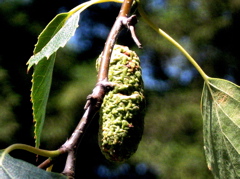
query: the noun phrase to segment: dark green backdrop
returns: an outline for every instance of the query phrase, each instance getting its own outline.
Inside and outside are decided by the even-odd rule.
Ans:
[[[207,168],[203,151],[202,128],[202,120],[200,112],[200,103],[203,81],[198,73],[188,62],[184,56],[174,47],[148,27],[140,20],[136,27],[139,38],[143,45],[143,50],[138,50],[131,39],[128,31],[123,31],[119,38],[118,43],[128,46],[136,50],[142,60],[142,64],[147,100],[147,112],[145,120],[145,132],[138,151],[127,163],[115,165],[106,161],[99,150],[97,143],[98,121],[98,115],[93,121],[80,146],[78,160],[77,177],[86,178],[159,178],[174,179],[178,178],[189,179],[196,178],[200,179],[213,178]],[[2,0],[0,4],[0,40],[1,45],[0,56],[0,148],[4,148],[14,143],[23,143],[34,145],[33,134],[33,122],[30,98],[31,80],[31,72],[26,73],[26,63],[32,54],[35,43],[39,34],[47,24],[57,13],[67,11],[84,1],[77,0],[60,0],[56,1],[40,0]],[[174,0],[143,0],[144,8],[154,22],[184,46],[209,76],[228,79],[240,85],[239,67],[240,63],[238,43],[240,39],[239,31],[240,15],[240,1],[236,0],[229,1],[221,0],[184,0],[180,1]],[[95,60],[102,50],[108,33],[118,13],[120,5],[115,3],[107,3],[99,5],[95,5],[82,13],[80,24],[75,36],[64,49],[60,50],[57,56],[50,99],[48,105],[46,122],[42,137],[41,149],[56,149],[68,138],[82,115],[86,97],[92,90],[96,81]],[[37,162],[35,156],[26,152],[16,151],[12,155],[35,164],[40,163],[42,159]],[[64,159],[55,167],[55,171],[61,172]]]

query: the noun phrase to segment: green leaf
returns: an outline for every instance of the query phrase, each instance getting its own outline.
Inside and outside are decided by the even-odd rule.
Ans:
[[[205,82],[203,90],[202,99],[201,103],[202,107],[203,124],[204,146],[208,167],[212,172],[215,178],[222,178],[233,179],[240,178],[240,114],[239,116],[240,108],[240,87],[231,82],[225,80],[213,78],[208,78]]]
[[[33,106],[33,116],[35,124],[34,132],[35,136],[34,135],[36,147],[40,147],[40,138],[43,126],[45,120],[46,108],[50,90],[52,79],[52,75],[55,59],[56,53],[53,53],[49,59],[50,60],[42,60],[39,64],[35,66],[33,75],[32,84],[31,95],[31,99]]]
[[[7,154],[4,154],[1,150],[0,153],[0,178],[3,179],[22,179],[26,178],[37,179],[66,179],[67,177],[63,175],[56,173],[51,172],[47,172],[31,164],[21,160],[17,159],[14,158]]]
[[[46,27],[40,35],[37,43],[34,50],[34,54],[29,60],[27,63],[28,65],[28,70],[35,64],[39,64],[37,63],[45,58],[47,58],[47,59],[61,47],[64,47],[70,38],[74,35],[75,31],[78,26],[80,11],[75,12],[74,14],[70,13],[62,13],[57,15]]]
[[[35,64],[32,82],[31,96],[31,100],[33,104],[33,116],[35,124],[35,128],[34,130],[36,147],[40,147],[40,138],[45,118],[46,108],[49,95],[52,78],[52,74],[55,60],[56,52],[60,47],[63,47],[75,32],[75,31],[78,26],[79,16],[79,11],[74,13],[62,13],[56,16],[47,26],[40,35],[38,42],[34,50],[34,54],[27,63],[28,65],[28,70]]]

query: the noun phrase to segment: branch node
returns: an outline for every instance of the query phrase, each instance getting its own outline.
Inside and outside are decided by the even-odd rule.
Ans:
[[[127,18],[128,17],[123,18],[122,23],[124,25],[130,30],[132,38],[138,47],[138,48],[142,48],[142,46],[136,35],[135,30],[135,26],[137,23],[138,22],[137,17],[136,15],[133,15],[131,16]]]
[[[75,156],[74,152],[75,154],[74,150],[70,150],[68,153],[66,164],[64,169],[62,173],[64,175],[69,177],[67,178],[74,179],[75,171],[75,160],[76,160]]]
[[[86,110],[90,105],[94,105],[96,108],[100,108],[100,106],[103,100],[104,95],[111,90],[113,90],[113,89],[116,84],[111,82],[109,82],[105,77],[105,79],[97,83],[94,89],[93,88],[93,93],[87,96],[87,101],[84,108]]]

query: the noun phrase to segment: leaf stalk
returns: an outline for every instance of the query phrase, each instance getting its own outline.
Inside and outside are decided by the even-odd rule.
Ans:
[[[197,63],[185,49],[169,35],[161,29],[156,26],[148,17],[144,11],[140,3],[140,0],[138,0],[138,10],[140,14],[143,19],[144,22],[146,23],[154,30],[159,34],[161,35],[171,43],[178,49],[183,53],[183,54],[196,69],[200,74],[204,80],[204,81],[208,81],[208,77],[209,78],[199,65]]]
[[[4,150],[4,153],[9,153],[14,150],[24,150],[35,154],[38,155],[46,157],[51,157],[53,158],[61,154],[61,151],[57,150],[49,151],[50,150],[45,150],[33,147],[34,146],[30,146],[25,144],[15,144],[11,145]]]
[[[38,155],[46,157],[53,158],[58,156],[62,153],[61,152],[60,150],[52,150],[54,151],[45,150],[33,147],[34,146],[30,146],[25,144],[15,144],[11,145],[5,149],[4,150],[0,158],[0,166],[2,163],[3,159],[5,155],[10,153],[11,151],[16,150],[24,150],[35,154]]]
[[[90,0],[92,1],[88,1],[77,6],[76,7],[69,11],[70,15],[71,15],[77,12],[78,11],[82,12],[83,11],[92,5],[101,3],[110,2],[123,3],[123,0]]]

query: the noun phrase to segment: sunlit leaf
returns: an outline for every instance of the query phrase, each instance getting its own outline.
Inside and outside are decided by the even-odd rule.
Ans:
[[[63,175],[56,173],[51,172],[47,172],[31,164],[21,160],[17,159],[14,158],[7,154],[3,154],[1,150],[0,153],[0,178],[3,179],[23,179],[27,178],[36,179],[66,179],[67,177]]]
[[[38,64],[38,62],[46,58],[48,58],[47,59],[61,47],[64,47],[69,40],[74,34],[78,26],[79,18],[79,12],[77,12],[71,15],[71,13],[62,13],[56,16],[46,27],[40,35],[38,39],[38,41],[34,50],[34,55],[31,57],[27,63],[28,65],[28,71],[34,64]]]
[[[204,85],[202,97],[202,114],[203,118],[204,138],[204,146],[208,167],[212,172],[215,178],[220,178],[233,179],[240,178],[240,87],[231,82],[225,80],[213,78],[208,78]]]

